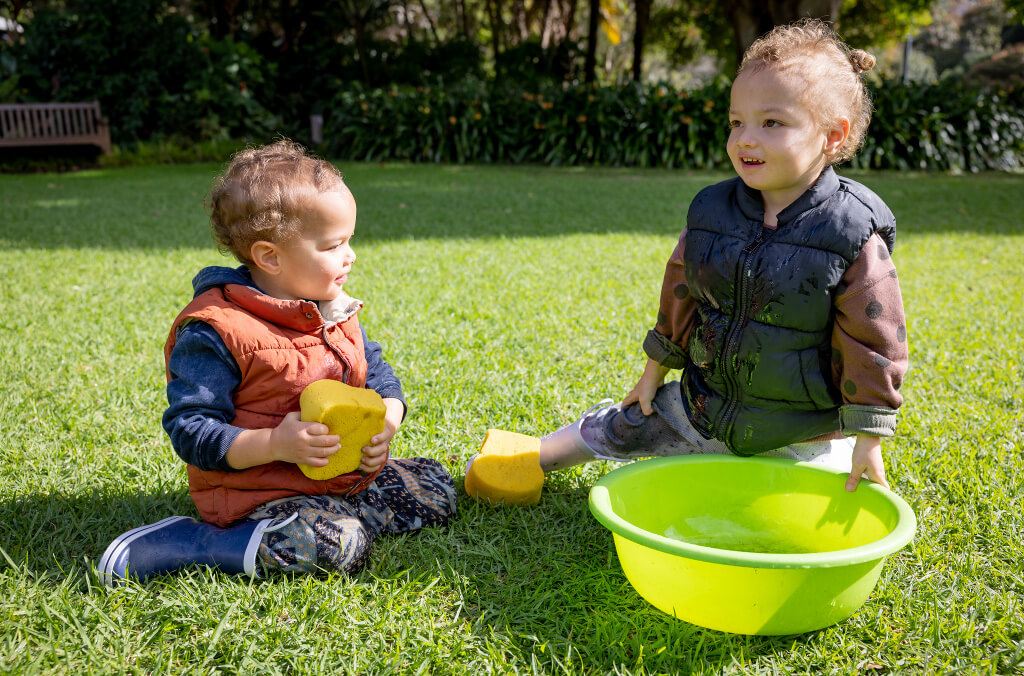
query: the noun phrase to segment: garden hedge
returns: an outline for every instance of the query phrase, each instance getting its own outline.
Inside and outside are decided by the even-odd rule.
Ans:
[[[585,164],[700,169],[727,168],[726,142],[729,86],[720,82],[695,90],[631,83],[603,87],[551,85],[530,90],[467,80],[456,85],[366,90],[354,85],[337,94],[325,111],[323,154],[336,158],[369,161],[399,160],[458,163],[529,162],[555,166]],[[876,109],[863,149],[851,164],[860,168],[973,171],[1021,169],[1024,165],[1024,90],[1012,88],[1002,91],[974,89],[956,81],[915,87],[889,82],[871,88]]]

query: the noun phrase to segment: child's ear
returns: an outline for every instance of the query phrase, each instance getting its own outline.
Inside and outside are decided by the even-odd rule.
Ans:
[[[848,137],[850,129],[850,121],[845,118],[841,118],[826,130],[826,137],[823,150],[826,155],[831,157],[837,153],[843,145]]]
[[[275,275],[280,272],[280,263],[278,247],[274,243],[262,240],[258,240],[250,246],[250,257],[254,263],[259,269],[268,274]]]

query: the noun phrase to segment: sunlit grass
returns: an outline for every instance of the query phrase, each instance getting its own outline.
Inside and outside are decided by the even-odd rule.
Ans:
[[[1024,397],[1021,393],[1024,309],[1024,176],[857,175],[886,199],[898,217],[897,263],[907,308],[911,362],[898,436],[884,446],[893,488],[910,502],[921,521],[915,543],[890,558],[874,595],[852,619],[822,631],[787,639],[731,636],[675,621],[646,604],[623,579],[609,534],[587,513],[586,492],[608,464],[553,475],[539,507],[495,510],[464,499],[450,527],[377,542],[368,570],[354,577],[274,578],[254,582],[202,570],[112,592],[99,587],[91,568],[109,541],[123,530],[173,514],[193,514],[183,468],[158,424],[165,403],[162,348],[170,322],[191,295],[190,278],[203,265],[234,263],[215,252],[201,204],[217,166],[196,165],[0,178],[0,673],[574,673],[796,672],[1011,673],[1024,667],[1024,544]],[[654,317],[663,267],[697,189],[725,176],[677,172],[355,164],[342,167],[359,203],[356,267],[348,291],[366,301],[363,322],[403,380],[411,411],[394,445],[398,455],[425,455],[445,462],[461,486],[462,464],[491,426],[539,435],[567,422],[600,398],[621,396],[640,374],[642,338]]]

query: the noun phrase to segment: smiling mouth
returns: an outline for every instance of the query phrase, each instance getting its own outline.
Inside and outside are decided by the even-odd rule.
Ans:
[[[764,161],[758,159],[752,158],[741,158],[741,162],[746,166],[758,166],[764,164]]]

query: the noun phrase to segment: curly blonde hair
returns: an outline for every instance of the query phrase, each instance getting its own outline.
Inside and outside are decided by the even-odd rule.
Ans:
[[[253,266],[249,250],[256,241],[282,242],[297,234],[300,226],[299,215],[307,200],[317,194],[340,188],[346,190],[341,173],[330,163],[312,156],[300,145],[289,140],[281,140],[270,145],[242,150],[233,155],[225,171],[216,178],[205,203],[209,211],[212,231],[221,251],[232,254],[244,265]]]
[[[840,163],[853,157],[863,142],[872,115],[872,102],[860,75],[875,66],[875,58],[864,50],[852,49],[842,41],[829,25],[817,19],[804,19],[791,24],[778,26],[754,42],[745,52],[737,74],[750,70],[753,74],[769,67],[795,74],[803,78],[806,84],[803,103],[810,109],[819,125],[825,129],[831,128],[839,119],[846,118],[850,123],[849,133],[845,142],[831,159],[831,163]]]

